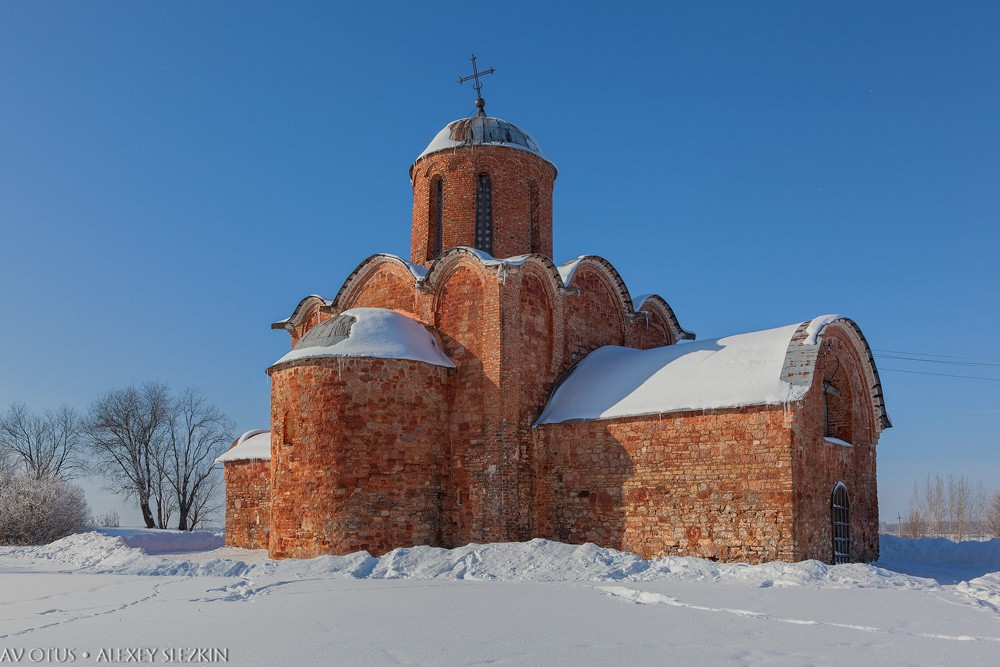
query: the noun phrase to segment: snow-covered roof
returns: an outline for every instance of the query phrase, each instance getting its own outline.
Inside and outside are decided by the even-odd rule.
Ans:
[[[425,156],[442,150],[463,146],[486,145],[501,145],[527,151],[545,159],[538,143],[529,133],[502,119],[485,116],[476,116],[469,118],[464,118],[453,121],[440,131],[417,158],[418,160]]]
[[[814,358],[817,347],[817,337],[828,324],[842,318],[838,316],[821,316],[809,322],[761,331],[643,350],[613,346],[598,348],[579,363],[554,391],[536,424],[583,421],[684,411],[787,403],[802,400],[810,387],[812,371],[792,377],[786,367],[792,348],[808,346]],[[806,333],[794,341],[797,332]]]
[[[271,460],[271,432],[266,430],[250,430],[241,435],[234,446],[216,459],[216,463],[223,463],[231,461],[254,460]]]
[[[336,317],[321,323],[309,330],[290,352],[275,362],[274,366],[303,359],[347,357],[359,357],[401,359],[420,361],[435,365],[454,368],[454,364],[441,350],[434,336],[419,322],[401,313],[382,308],[353,308],[345,311]]]

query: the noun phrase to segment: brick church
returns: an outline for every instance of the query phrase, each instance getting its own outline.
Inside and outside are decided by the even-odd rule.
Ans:
[[[333,297],[307,296],[275,328],[289,332],[292,349],[267,370],[272,380],[271,431],[248,431],[224,456],[227,545],[267,549],[274,559],[367,551],[377,555],[401,546],[521,541],[537,537],[572,543],[589,542],[650,556],[687,555],[729,561],[868,561],[878,558],[876,444],[881,430],[890,426],[872,353],[857,324],[843,316],[824,316],[769,330],[697,342],[659,295],[632,296],[611,262],[595,254],[553,263],[552,196],[557,171],[530,134],[512,123],[487,115],[481,96],[474,116],[451,122],[437,134],[410,167],[413,197],[410,260],[378,253],[362,261]]]

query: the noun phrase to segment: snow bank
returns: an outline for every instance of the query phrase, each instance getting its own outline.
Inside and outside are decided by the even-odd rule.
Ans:
[[[155,549],[164,545],[144,536],[152,532],[172,532],[117,530],[77,534],[45,546],[13,550],[9,556],[51,560],[96,573],[149,575],[218,576],[237,576],[249,579],[260,576],[277,576],[290,579],[341,577],[360,579],[473,580],[527,582],[631,581],[636,582],[675,581],[731,582],[756,587],[881,588],[926,590],[938,588],[937,582],[864,564],[829,565],[815,561],[755,565],[720,563],[692,557],[673,557],[645,560],[631,553],[599,547],[593,544],[571,545],[539,539],[521,543],[473,544],[453,549],[422,546],[396,549],[376,559],[366,552],[301,560],[259,560],[263,552],[246,552],[254,563],[234,558],[213,557],[217,550],[209,546],[202,554],[193,553],[197,543],[194,537],[187,541],[188,553],[155,556],[128,545],[144,540]],[[984,579],[970,586],[970,595],[1000,601],[1000,583]],[[243,550],[225,549],[227,553]]]
[[[454,364],[440,349],[434,337],[422,324],[407,316],[391,310],[376,308],[353,308],[312,328],[296,345],[293,350],[276,361],[274,365],[310,358],[341,357],[358,357],[403,359],[420,361],[435,365],[454,368]]]
[[[967,541],[957,542],[944,538],[906,539],[884,534],[880,538],[880,562],[892,563],[903,562],[909,563],[980,565],[1000,572],[1000,537],[987,541]]]
[[[591,420],[692,410],[728,408],[752,405],[778,404],[801,400],[809,387],[794,385],[781,379],[788,345],[799,324],[779,328],[703,341],[644,350],[613,346],[599,348],[585,357],[555,391],[536,424]]]
[[[224,537],[220,534],[208,531],[189,531],[131,528],[102,528],[95,531],[99,534],[120,538],[126,546],[140,549],[147,554],[205,551],[219,548],[224,545]]]

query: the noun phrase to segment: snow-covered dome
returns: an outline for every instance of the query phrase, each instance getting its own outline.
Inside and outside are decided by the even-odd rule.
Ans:
[[[419,322],[401,313],[381,308],[353,308],[321,323],[309,330],[290,352],[275,362],[274,366],[285,363],[305,359],[339,357],[366,357],[413,360],[446,367],[454,367],[453,363],[441,350],[434,336]]]
[[[489,145],[498,145],[507,146],[527,151],[545,159],[537,142],[529,133],[511,123],[498,118],[478,115],[470,118],[464,118],[453,121],[440,131],[417,158],[417,160],[432,153],[451,148],[462,146]]]

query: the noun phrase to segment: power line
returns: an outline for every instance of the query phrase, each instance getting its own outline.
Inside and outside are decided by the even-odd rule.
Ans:
[[[930,372],[909,370],[889,368],[880,368],[879,372],[887,371],[936,376],[956,378],[992,381],[1000,382],[1000,378],[990,378],[978,376],[968,376],[952,374],[934,373]]]
[[[1000,359],[995,359],[971,357],[937,354],[878,349],[872,349],[873,353],[878,354],[888,354],[903,355],[919,357],[933,357],[943,359],[953,359],[979,363],[995,364],[1000,365]]]
[[[925,359],[916,357],[891,354],[876,353],[876,357],[884,359],[904,360],[920,362],[973,367],[1000,368],[1000,363],[977,362],[969,361],[947,361],[943,359]]]

